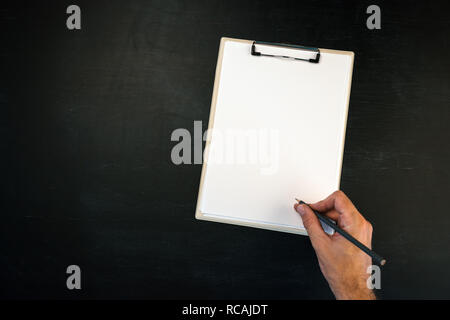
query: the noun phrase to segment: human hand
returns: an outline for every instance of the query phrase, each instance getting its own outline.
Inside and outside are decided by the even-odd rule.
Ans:
[[[369,248],[371,248],[372,231],[373,231],[372,225],[361,215],[347,196],[341,191],[336,191],[325,199],[316,203],[307,205],[295,203],[294,209],[301,215],[303,222],[317,256],[321,270],[331,289],[337,299],[375,299],[374,292],[367,287],[367,280],[369,276],[366,272],[368,267],[372,265],[372,260],[370,256],[365,253],[338,233],[335,233],[331,236],[325,233],[318,219],[311,208],[336,221],[338,226],[344,230]]]

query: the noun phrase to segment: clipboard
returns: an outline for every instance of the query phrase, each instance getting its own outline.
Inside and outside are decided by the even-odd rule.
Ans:
[[[229,38],[223,37],[220,42],[205,150],[195,215],[196,219],[298,234],[307,235],[300,217],[292,208],[296,197],[308,202],[317,202],[339,188],[341,173],[354,58],[354,52]],[[271,172],[264,172],[265,161],[230,162],[214,160],[213,155],[229,154],[232,148],[226,148],[227,132],[256,132],[256,140],[247,141],[242,149],[246,152],[273,140],[273,148],[267,147],[265,151],[257,154],[275,158],[277,167]],[[278,152],[278,159],[273,155]]]

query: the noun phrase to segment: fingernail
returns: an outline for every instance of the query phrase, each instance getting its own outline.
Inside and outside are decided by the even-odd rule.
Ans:
[[[304,207],[303,205],[298,205],[296,208],[297,212],[302,216],[303,216],[305,212]]]

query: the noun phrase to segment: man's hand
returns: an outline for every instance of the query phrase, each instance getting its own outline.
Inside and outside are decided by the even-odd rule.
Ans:
[[[369,276],[367,269],[372,263],[371,257],[362,251],[338,233],[335,233],[331,236],[325,233],[318,219],[311,209],[312,208],[337,222],[338,226],[344,230],[369,248],[371,248],[372,230],[372,226],[358,211],[347,196],[341,191],[336,191],[325,199],[314,204],[310,204],[310,208],[306,205],[295,204],[294,208],[301,216],[318,259],[321,270],[331,289],[337,299],[375,299],[375,295],[367,286],[366,282]]]

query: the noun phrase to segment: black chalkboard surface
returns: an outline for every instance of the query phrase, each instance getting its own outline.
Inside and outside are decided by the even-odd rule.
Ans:
[[[68,30],[66,25],[68,1],[34,1],[2,5],[1,16],[0,163],[2,172],[0,238],[1,298],[250,298],[325,299],[334,298],[322,276],[308,237],[194,220],[201,165],[174,165],[171,160],[171,134],[177,127],[193,131],[194,121],[202,121],[203,130],[207,127],[219,41],[222,36],[349,50],[356,52],[341,187],[374,226],[373,247],[390,261],[382,270],[382,289],[377,291],[381,298],[450,298],[449,264],[450,220],[447,203],[449,188],[450,55],[448,2],[376,1],[381,10],[381,29],[369,30],[366,25],[368,1],[76,1],[81,10],[81,30]],[[66,286],[66,267],[77,264],[82,269],[82,290],[68,290]]]

